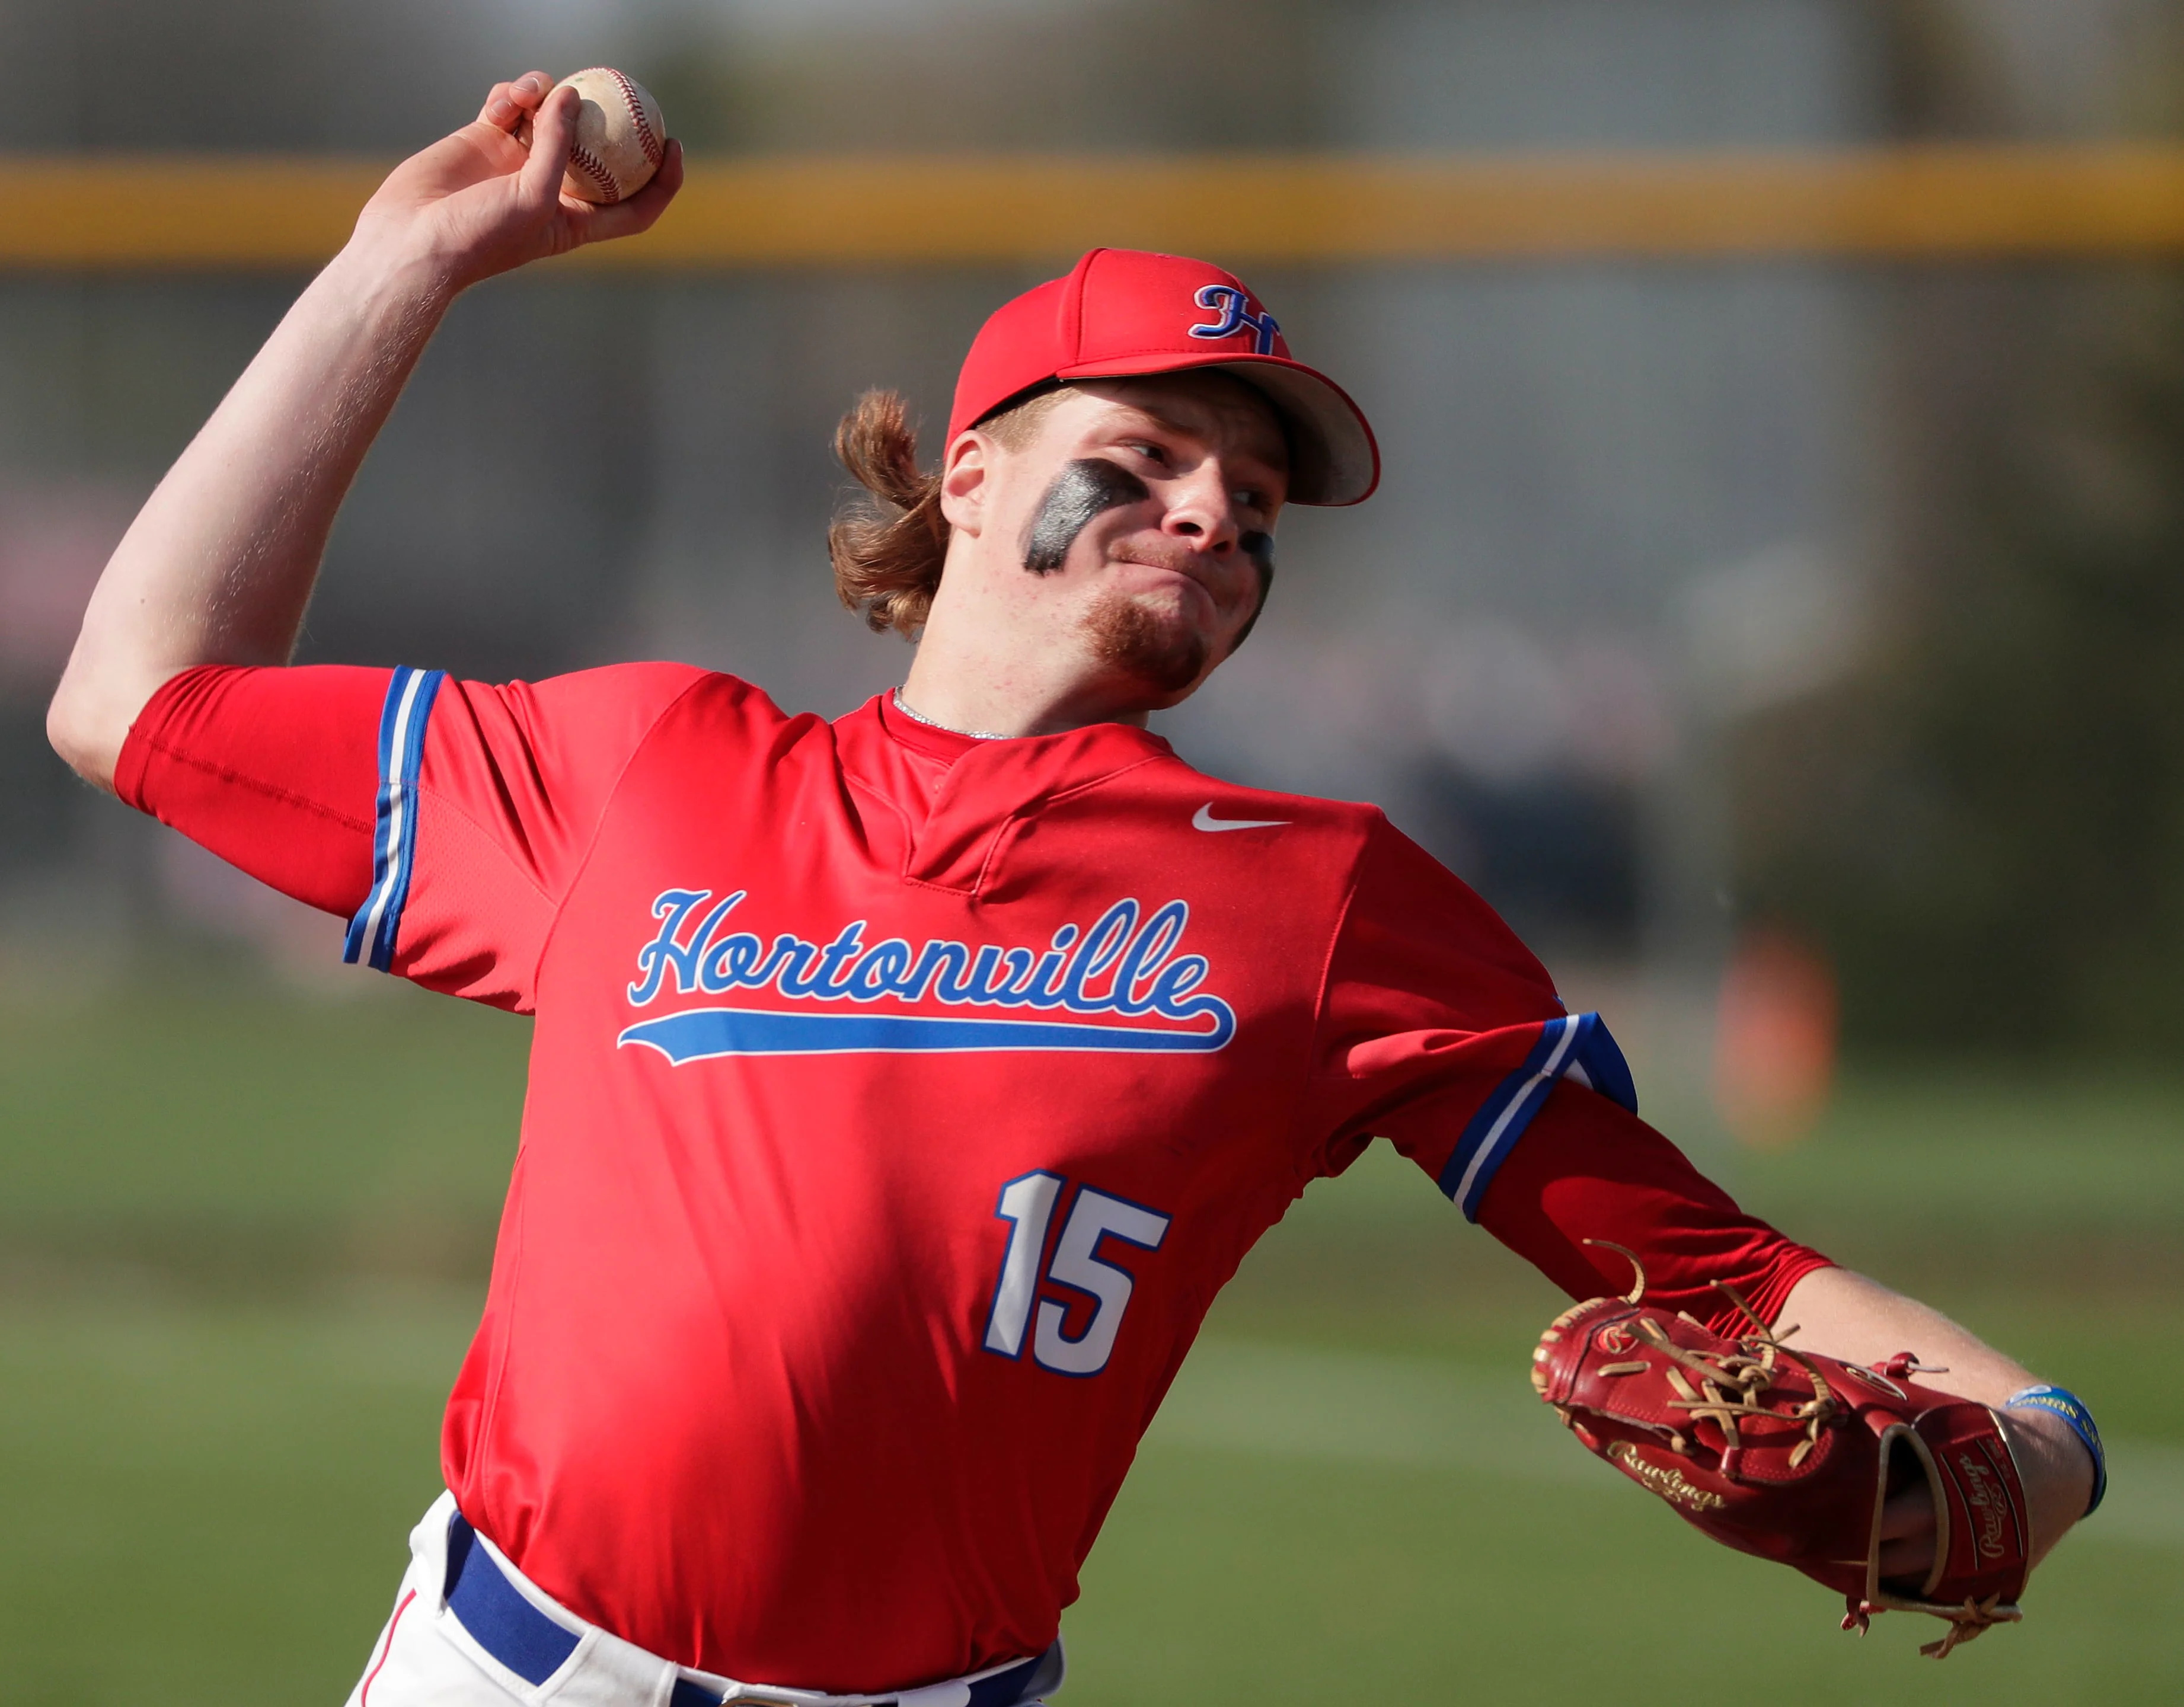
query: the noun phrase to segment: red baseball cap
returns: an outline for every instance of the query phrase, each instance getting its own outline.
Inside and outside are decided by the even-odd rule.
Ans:
[[[1362,502],[1376,487],[1380,472],[1376,442],[1362,413],[1344,391],[1321,373],[1292,359],[1276,321],[1236,276],[1203,261],[1141,251],[1101,248],[1087,253],[1066,277],[1045,283],[1005,304],[985,321],[961,369],[948,434],[950,442],[1026,392],[1050,381],[1162,374],[1207,369],[1228,373],[1262,392],[1284,422],[1292,447],[1290,500],[1304,504],[1340,506]]]

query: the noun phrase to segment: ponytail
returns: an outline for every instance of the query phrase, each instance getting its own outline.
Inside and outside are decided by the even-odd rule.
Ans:
[[[941,512],[941,476],[917,470],[916,431],[908,425],[905,400],[893,391],[868,390],[837,425],[836,455],[872,499],[837,515],[827,533],[837,593],[846,608],[859,612],[875,632],[894,631],[913,640],[922,629],[939,584],[951,529]]]

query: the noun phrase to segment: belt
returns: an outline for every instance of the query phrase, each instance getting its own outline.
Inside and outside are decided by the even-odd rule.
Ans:
[[[486,1549],[475,1545],[475,1530],[458,1512],[449,1522],[445,1601],[470,1636],[499,1663],[534,1686],[543,1685],[571,1657],[582,1637],[538,1609],[512,1584]],[[952,1707],[1022,1707],[1054,1654],[1049,1653],[958,1685]],[[799,1691],[783,1695],[735,1691],[727,1695],[687,1677],[677,1677],[667,1707],[723,1707],[732,1703],[778,1703],[780,1707],[798,1707],[811,1693]],[[875,1707],[897,1707],[897,1696],[847,1698]],[[903,1693],[922,1697],[923,1690]]]

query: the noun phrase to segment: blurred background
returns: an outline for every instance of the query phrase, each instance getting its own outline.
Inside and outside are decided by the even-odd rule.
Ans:
[[[1304,357],[1340,377],[1379,429],[1387,479],[1364,509],[1284,518],[1280,585],[1247,648],[1162,730],[1201,768],[1251,783],[1377,802],[1497,906],[1632,1053],[1646,1111],[1751,1204],[1848,1261],[1920,1292],[2092,1399],[2117,1443],[2114,1499],[2043,1571],[2026,1625],[1920,1671],[1900,1618],[1850,1643],[1817,1590],[1703,1544],[1560,1441],[1521,1373],[1554,1296],[1384,1154],[1313,1192],[1246,1266],[1150,1438],[1070,1617],[1075,1703],[1312,1699],[1344,1693],[1680,1702],[1694,1605],[1824,1687],[1875,1701],[1986,1699],[2003,1682],[2077,1702],[2184,1689],[2184,1437],[2175,1376],[2145,1354],[2184,1272],[2184,180],[2140,236],[1976,245],[1580,243],[1563,253],[1232,253]],[[437,1412],[475,1316],[516,1126],[527,1030],[338,966],[338,931],[75,782],[43,743],[41,719],[94,576],[134,510],[302,286],[308,265],[16,261],[24,229],[0,232],[0,1700],[59,1704],[337,1701],[358,1674],[435,1481]],[[2184,139],[2184,0],[0,0],[12,64],[0,155],[17,222],[51,163],[389,162],[466,120],[496,77],[613,62],[646,82],[699,161],[1227,158],[1593,162],[1831,158],[1963,146],[1989,159],[2169,161]],[[865,386],[899,387],[937,433],[961,353],[985,314],[1075,253],[856,258],[532,270],[458,303],[342,514],[303,655],[530,677],[641,655],[746,674],[792,709],[838,714],[900,678],[908,657],[833,603],[822,535],[844,483],[827,450],[833,422]],[[392,1134],[381,1115],[390,1073],[410,1120]]]

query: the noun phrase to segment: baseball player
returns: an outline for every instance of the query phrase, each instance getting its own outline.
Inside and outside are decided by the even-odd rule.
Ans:
[[[834,722],[783,714],[752,683],[679,664],[637,664],[497,687],[410,668],[286,667],[341,497],[446,306],[467,285],[540,257],[648,227],[681,181],[678,153],[632,201],[597,209],[560,198],[571,103],[538,73],[493,88],[477,120],[398,167],[147,503],[103,574],[49,718],[54,744],[81,774],[346,925],[348,959],[536,1018],[529,1095],[483,1318],[446,1408],[443,1494],[411,1536],[412,1562],[351,1700],[359,1707],[543,1701],[687,1707],[736,1699],[1016,1707],[1060,1683],[1059,1618],[1134,1452],[1215,1293],[1297,1194],[1385,1135],[1474,1220],[1582,1299],[1629,1283],[1612,1239],[1645,1264],[1653,1302],[1724,1322],[1724,1281],[1769,1321],[1793,1312],[1812,1344],[1863,1361],[1914,1346],[1964,1394],[1999,1406],[2031,1378],[1960,1329],[1748,1217],[1635,1116],[1630,1077],[1599,1018],[1566,1013],[1546,973],[1479,898],[1369,808],[1246,790],[1194,771],[1145,720],[1190,695],[1245,638],[1268,594],[1284,503],[1354,504],[1376,484],[1377,450],[1356,405],[1289,351],[1275,318],[1238,278],[1197,260],[1105,250],[997,311],[966,359],[939,472],[921,474],[898,404],[868,398],[843,428],[844,456],[888,504],[833,532],[841,591],[875,624],[921,637],[904,684]],[[2003,1410],[2041,1551],[2086,1509],[2095,1465],[2067,1416]],[[1934,1518],[1916,1493],[1891,1505],[1889,1570],[1916,1573],[1933,1551]],[[429,1120],[388,1063],[389,1118]]]

